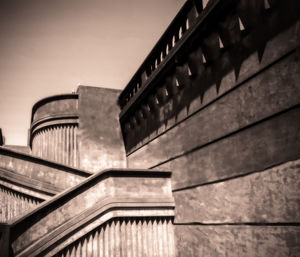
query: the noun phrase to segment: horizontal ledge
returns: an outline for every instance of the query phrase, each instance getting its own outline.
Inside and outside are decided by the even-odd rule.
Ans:
[[[44,194],[48,196],[52,196],[62,191],[64,189],[58,188],[50,184],[47,184],[43,182],[24,176],[2,168],[0,168],[0,179],[9,183],[16,185],[16,186],[26,188],[27,190],[31,190],[38,193]],[[29,194],[26,192],[19,192],[25,194]],[[31,195],[35,197],[37,196]],[[47,198],[43,198],[44,200]]]
[[[300,222],[274,222],[270,223],[266,222],[262,223],[250,222],[239,222],[235,223],[231,222],[219,223],[205,223],[195,222],[179,223],[175,223],[174,221],[174,226],[278,226],[282,227],[283,226],[300,226]]]
[[[24,160],[30,162],[40,165],[44,165],[53,168],[57,169],[60,171],[71,173],[77,175],[84,177],[88,177],[94,173],[87,171],[74,168],[73,167],[64,165],[60,163],[51,161],[38,157],[28,154],[26,154],[8,149],[5,148],[0,146],[0,155],[2,154],[8,156]]]
[[[234,180],[237,179],[253,175],[254,174],[262,173],[269,169],[275,168],[281,165],[289,163],[295,161],[299,160],[297,159],[292,159],[286,161],[277,163],[269,166],[263,169],[252,171],[245,173],[232,176],[207,182],[189,186],[173,189],[172,192],[174,193],[183,191],[197,188],[199,187],[212,185],[221,183]]]
[[[185,152],[172,157],[164,161],[154,165],[149,168],[152,169],[159,167],[159,166],[177,159],[189,154],[200,150],[201,149],[232,136],[233,136],[245,130],[249,129],[258,125],[264,122],[271,120],[291,111],[296,110],[300,108],[300,103],[299,103],[287,108],[267,117],[261,119],[257,121],[240,128],[229,133],[223,136],[217,138],[209,142],[193,148]],[[187,187],[174,188],[172,192],[183,190],[186,188],[194,187],[210,184],[221,182],[219,179],[218,181],[214,182],[216,181],[207,182],[200,184],[196,185],[192,185]],[[227,180],[227,178],[223,179],[221,180]]]
[[[32,131],[36,129],[36,127],[44,123],[52,121],[61,121],[62,124],[64,121],[65,120],[76,120],[78,123],[78,117],[79,119],[78,113],[67,113],[63,114],[49,115],[43,117],[43,118],[33,121],[30,128],[31,132],[32,133],[33,133]]]
[[[77,100],[79,96],[78,94],[61,94],[59,95],[55,95],[44,98],[35,103],[32,108],[31,122],[33,122],[33,118],[34,114],[39,107],[49,102],[54,101],[60,100],[71,99]]]

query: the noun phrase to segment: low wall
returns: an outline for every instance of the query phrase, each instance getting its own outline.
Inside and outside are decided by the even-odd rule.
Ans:
[[[19,216],[24,214],[42,202],[49,199],[61,191],[56,191],[56,188],[49,186],[49,184],[34,180],[22,175],[0,168],[0,222],[7,222]]]
[[[85,171],[83,171],[57,163],[45,160],[40,158],[6,149],[0,147],[0,168],[31,179],[35,183],[35,187],[43,189],[47,188],[55,192],[60,192],[72,186],[76,185],[91,174]]]
[[[144,252],[145,256],[150,256],[154,253],[160,257],[174,256],[174,238],[172,221],[174,213],[174,200],[172,196],[170,178],[171,172],[140,170],[105,170],[90,177],[78,185],[66,191],[43,203],[33,211],[17,220],[9,223],[10,242],[8,242],[12,249],[15,256],[53,256],[58,253],[60,257],[67,253],[73,252],[74,256],[84,256],[83,252],[90,254],[97,250],[106,256],[117,256],[120,251],[127,256],[134,252]],[[143,246],[142,241],[148,244]],[[78,246],[81,250],[77,252]],[[97,241],[97,245],[92,242]]]

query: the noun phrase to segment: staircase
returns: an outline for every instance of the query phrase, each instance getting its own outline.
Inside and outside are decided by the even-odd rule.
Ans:
[[[62,192],[38,205],[34,210],[19,218],[10,221],[2,226],[2,232],[1,243],[3,256],[10,256],[9,252],[15,256],[129,256],[174,256],[174,237],[172,223],[174,215],[174,202],[171,189],[170,172],[166,171],[133,170],[125,169],[108,169],[95,174],[73,187]]]

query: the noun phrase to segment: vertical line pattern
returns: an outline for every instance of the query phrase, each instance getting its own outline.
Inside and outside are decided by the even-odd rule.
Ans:
[[[0,222],[6,222],[22,214],[23,214],[35,206],[39,204],[42,200],[35,199],[26,195],[24,195],[15,191],[13,191],[5,187],[1,186],[0,187],[0,204],[1,208],[0,217]]]
[[[78,150],[77,135],[77,124],[72,124],[70,125],[60,125],[48,127],[44,129],[38,131],[34,134],[32,144],[32,151],[33,155],[52,161],[71,166],[78,167],[78,158],[77,154]]]
[[[102,257],[155,257],[175,257],[174,240],[174,236],[172,218],[166,217],[162,218],[158,217],[152,217],[150,218],[116,218],[107,222],[94,230],[85,235],[59,252],[56,256],[62,257],[64,256],[81,257],[85,256]]]

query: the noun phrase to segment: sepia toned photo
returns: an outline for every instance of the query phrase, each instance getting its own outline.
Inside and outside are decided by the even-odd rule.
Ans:
[[[35,0],[0,0],[0,257],[300,257],[300,1],[295,0]]]

